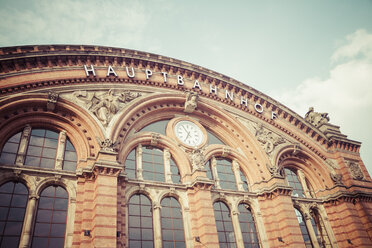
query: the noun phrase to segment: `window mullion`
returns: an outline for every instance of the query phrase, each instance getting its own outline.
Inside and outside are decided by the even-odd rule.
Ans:
[[[16,160],[16,165],[23,166],[25,161],[27,150],[27,148],[29,141],[31,133],[31,126],[27,124],[23,131],[18,149]]]
[[[298,177],[304,192],[306,198],[311,198],[311,196],[308,188],[306,183],[305,176],[302,170],[300,169],[298,169],[297,172]]]
[[[240,176],[240,167],[238,162],[235,158],[232,162],[232,167],[235,178],[236,184],[238,191],[245,191],[243,187],[243,183]]]
[[[310,238],[312,242],[313,247],[316,248],[320,248],[318,242],[316,235],[311,222],[311,216],[309,210],[305,208],[303,208],[304,210],[304,216],[305,222]]]
[[[143,180],[143,170],[142,155],[143,151],[142,146],[143,145],[139,144],[136,149],[136,178],[139,180]]]
[[[55,169],[57,169],[62,170],[63,164],[64,154],[66,143],[66,131],[62,131],[59,133],[58,142],[56,156],[55,165]]]
[[[168,183],[172,183],[172,175],[170,167],[170,155],[169,148],[168,150],[167,148],[163,150],[164,169],[165,175],[165,181]]]
[[[211,170],[215,184],[216,189],[221,189],[219,175],[218,177],[217,166],[217,159],[213,156],[211,159]]]

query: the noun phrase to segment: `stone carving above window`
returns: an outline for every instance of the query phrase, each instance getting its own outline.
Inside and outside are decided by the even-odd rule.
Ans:
[[[346,160],[346,164],[348,165],[350,171],[353,178],[353,179],[358,180],[363,180],[364,178],[363,172],[362,171],[358,163],[359,162]]]
[[[266,153],[269,155],[273,152],[276,147],[281,144],[286,142],[286,140],[282,137],[265,128],[264,128],[262,124],[258,124],[255,128],[255,135],[257,139],[260,143]]]
[[[314,112],[314,108],[312,107],[310,107],[308,111],[305,115],[305,120],[312,125],[316,127],[318,127],[324,124],[329,122],[330,120],[328,113],[322,113]]]
[[[116,151],[114,150],[116,145],[117,145],[117,142],[114,142],[110,139],[106,139],[102,140],[101,141],[99,137],[97,137],[97,140],[100,146],[101,150],[101,151],[108,152],[112,152]]]
[[[192,170],[195,171],[201,169],[205,168],[204,167],[205,162],[204,149],[194,149],[189,155],[190,160],[192,165]]]
[[[186,101],[185,103],[184,112],[189,113],[191,113],[196,109],[197,105],[198,97],[198,93],[189,91],[189,92],[186,93]]]
[[[111,89],[107,91],[88,91],[84,90],[76,91],[70,96],[65,95],[65,97],[70,99],[76,103],[83,106],[91,111],[101,122],[105,127],[107,126],[115,114],[119,112],[124,106],[133,100],[141,96],[142,93],[125,90],[119,90]]]

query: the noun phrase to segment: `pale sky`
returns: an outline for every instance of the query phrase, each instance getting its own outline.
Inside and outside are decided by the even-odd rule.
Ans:
[[[341,127],[341,131],[351,139],[362,142],[361,156],[370,173],[372,173],[372,83],[372,0],[294,1],[201,1],[162,0],[152,1],[111,1],[107,0],[97,1],[92,0],[76,1],[72,0],[56,1],[44,0],[36,1],[0,0],[0,46],[55,44],[77,44],[111,46],[145,51],[175,58],[199,65],[234,78],[272,97],[303,116],[311,105],[318,112],[328,112],[332,123]]]

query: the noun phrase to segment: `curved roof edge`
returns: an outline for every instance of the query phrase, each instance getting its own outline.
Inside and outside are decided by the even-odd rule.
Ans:
[[[331,125],[332,132],[327,133],[323,130],[317,128],[309,123],[301,116],[289,108],[265,94],[245,84],[225,75],[191,63],[169,57],[151,53],[123,48],[89,45],[61,45],[33,45],[6,47],[0,47],[0,79],[7,77],[13,72],[9,69],[12,65],[19,64],[17,72],[24,70],[30,70],[25,64],[31,61],[41,59],[53,60],[57,57],[63,57],[67,58],[76,57],[82,58],[90,56],[101,57],[110,62],[117,58],[137,60],[152,64],[159,64],[172,67],[176,67],[184,72],[196,73],[208,79],[214,80],[225,88],[233,90],[236,92],[240,91],[248,93],[253,99],[261,104],[272,106],[272,109],[277,110],[279,115],[295,126],[307,133],[312,129],[311,136],[321,143],[331,145],[334,141],[338,142],[351,144],[358,151],[361,143],[347,139],[346,135],[342,135],[338,126]],[[1,86],[0,96],[9,91]]]

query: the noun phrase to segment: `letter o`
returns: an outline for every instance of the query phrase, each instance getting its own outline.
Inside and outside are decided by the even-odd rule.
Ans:
[[[259,113],[263,113],[264,109],[262,105],[258,103],[257,102],[254,106],[255,110]]]

